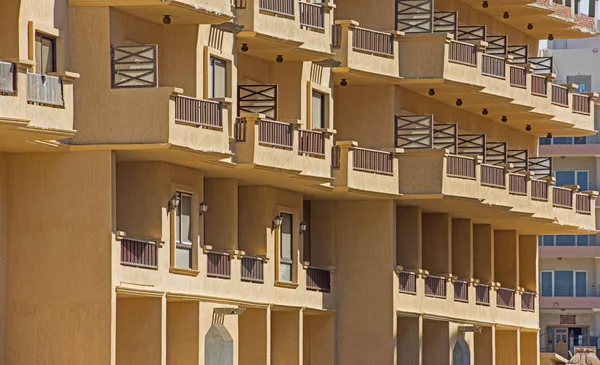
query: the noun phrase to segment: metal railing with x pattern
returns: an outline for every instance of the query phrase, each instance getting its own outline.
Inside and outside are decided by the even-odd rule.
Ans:
[[[507,51],[508,38],[506,35],[502,36],[493,36],[489,35],[485,37],[487,42],[488,42],[488,46],[485,51],[487,54],[499,56],[503,56],[507,55],[508,49]]]
[[[533,58],[529,58],[529,63],[535,66],[533,73],[538,74],[545,74],[552,73],[553,71],[553,57],[531,57]]]
[[[111,84],[112,88],[130,88],[153,87],[157,87],[157,45],[143,45],[141,46],[113,46],[111,49]]]
[[[530,157],[529,160],[529,171],[533,171],[535,178],[546,177],[550,177],[553,175],[552,170],[552,157]]]
[[[457,154],[458,136],[458,128],[457,124],[437,124],[433,126],[434,133],[433,136],[434,139],[433,144],[435,149],[448,149],[450,154]]]
[[[474,157],[478,156],[482,157],[484,164],[486,161],[486,134],[463,134],[465,135],[458,134],[458,154],[461,155]]]
[[[273,84],[274,85],[238,85],[238,116],[241,116],[241,112],[257,114],[264,114],[268,119],[277,120],[277,104],[278,86]]]
[[[433,19],[433,33],[449,33],[456,36],[458,29],[458,13],[455,11],[451,12],[434,12]]]
[[[396,143],[397,148],[417,149],[422,148],[433,148],[433,115],[411,115],[409,116],[396,116],[395,119]]]
[[[526,64],[529,62],[528,53],[528,45],[509,45],[507,48],[508,55],[513,57],[512,62],[514,64]]]
[[[507,162],[507,142],[486,142],[486,163],[490,165],[496,165],[503,164]]]
[[[434,28],[433,23],[434,15],[433,17],[434,9],[433,0],[396,0],[396,12],[397,22],[396,26],[397,30],[407,33],[432,33]]]
[[[472,41],[476,40],[485,41],[486,39],[486,25],[480,26],[458,26],[458,34],[457,39],[461,41]]]
[[[519,173],[528,171],[529,167],[529,155],[528,150],[507,150],[507,162],[513,164],[512,172]]]

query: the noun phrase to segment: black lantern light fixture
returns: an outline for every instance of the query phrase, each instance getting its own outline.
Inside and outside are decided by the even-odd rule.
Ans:
[[[248,52],[249,48],[249,47],[245,42],[243,45],[242,43],[241,51],[244,52]]]
[[[554,38],[553,34],[549,34],[548,37],[548,41],[553,41],[554,39]]]
[[[530,23],[527,25],[527,29],[529,30],[533,30],[534,27],[532,23]]]
[[[174,210],[179,206],[180,200],[181,199],[180,195],[176,193],[170,199],[167,206],[168,212],[170,212]]]
[[[283,56],[281,55],[277,55],[276,60],[277,63],[282,63],[284,60]]]
[[[303,220],[300,224],[300,234],[304,234],[302,233],[306,232],[307,228],[307,223],[304,221]]]
[[[458,106],[459,107],[463,105],[463,103],[462,99],[458,98],[456,101],[456,106]]]
[[[435,95],[435,91],[432,87],[428,92],[429,96],[433,96]]]
[[[208,203],[206,201],[202,201],[199,205],[199,211],[201,216],[205,215],[207,213],[208,209]]]
[[[344,87],[348,85],[348,83],[346,79],[342,79],[340,83],[341,86]]]
[[[172,21],[170,15],[164,15],[162,20],[163,24],[167,25],[171,24]]]
[[[483,108],[482,113],[482,115],[488,115],[489,112],[487,108]]]
[[[505,123],[508,121],[508,118],[505,116],[502,116],[501,120],[504,124]]]
[[[530,132],[532,129],[531,125],[528,124],[528,126],[527,124],[525,130],[528,132]]]
[[[546,138],[548,139],[552,139],[553,137],[551,133],[547,133]]]
[[[489,6],[488,1],[483,1],[482,6],[484,8],[488,8]]]
[[[504,19],[508,19],[510,16],[509,12],[504,12],[503,17]]]
[[[281,215],[277,215],[273,220],[272,225],[272,229],[276,229],[280,228],[283,222],[283,218]]]

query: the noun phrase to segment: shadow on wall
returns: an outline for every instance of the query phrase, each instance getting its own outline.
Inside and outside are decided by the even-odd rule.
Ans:
[[[205,337],[205,358],[204,365],[233,365],[233,339],[225,327],[221,324],[213,324],[208,331]]]

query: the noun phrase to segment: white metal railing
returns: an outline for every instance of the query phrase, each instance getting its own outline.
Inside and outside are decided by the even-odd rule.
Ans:
[[[27,100],[28,102],[54,106],[64,106],[62,81],[60,77],[28,73],[27,76]]]

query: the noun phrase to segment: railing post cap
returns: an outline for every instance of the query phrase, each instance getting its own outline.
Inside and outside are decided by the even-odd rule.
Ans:
[[[505,57],[503,58],[505,58],[507,62],[512,63],[513,59],[514,61],[514,56],[512,55],[507,54],[503,56]]]
[[[336,20],[334,24],[339,25],[347,27],[357,27],[359,26],[359,22],[354,20]]]
[[[320,128],[318,129],[314,129],[312,130],[322,132],[329,136],[330,135],[332,135],[337,134],[337,130],[330,128]]]
[[[230,255],[232,259],[240,258],[244,255],[241,255],[241,252],[244,252],[234,249],[226,250],[226,252]]]
[[[599,193],[598,191],[591,190],[588,190],[581,192],[588,195],[592,198],[594,198],[598,197]]]
[[[350,148],[359,146],[357,141],[337,141],[336,144],[336,146],[338,146],[342,148]]]
[[[406,33],[402,31],[396,30],[394,30],[390,32],[394,37],[398,38],[404,36],[405,36]]]
[[[554,177],[550,176],[544,176],[546,177],[542,177],[538,180],[540,180],[548,182],[549,185],[554,185],[556,180],[555,179]]]
[[[389,152],[393,154],[394,155],[396,155],[404,153],[404,149],[402,148],[383,148],[382,151]]]
[[[578,89],[578,85],[576,84],[561,84],[559,85],[565,87],[570,91],[576,90]]]
[[[212,251],[213,247],[210,245],[204,245],[203,248],[203,252],[206,253]]]
[[[308,269],[310,266],[310,262],[308,261],[302,261],[302,265],[303,269]]]
[[[265,262],[263,263],[268,263],[270,259],[270,257],[266,255],[257,255],[255,256],[260,258]]]
[[[251,113],[241,112],[240,115],[241,118],[246,118],[246,120],[257,121],[261,119],[265,119],[266,117],[266,115],[261,113]]]
[[[475,159],[476,164],[480,165],[483,164],[483,156],[477,155]]]
[[[404,270],[404,267],[400,265],[397,265],[396,267],[397,273],[399,273]]]
[[[126,232],[122,231],[116,231],[115,234],[117,240],[120,240],[126,237]]]
[[[549,73],[545,74],[540,74],[541,76],[545,76],[547,80],[552,81],[556,79],[557,77],[558,76],[554,73]]]
[[[335,4],[334,4],[333,0],[326,0],[325,2],[321,3],[321,5],[323,8],[329,10],[334,9],[338,6]]]
[[[579,185],[578,185],[574,184],[576,185],[566,185],[563,187],[569,189],[573,192],[577,192],[579,189],[580,188]]]
[[[173,87],[171,91],[171,94],[176,96],[178,95],[182,95],[184,92],[185,91],[181,88],[175,87]]]

